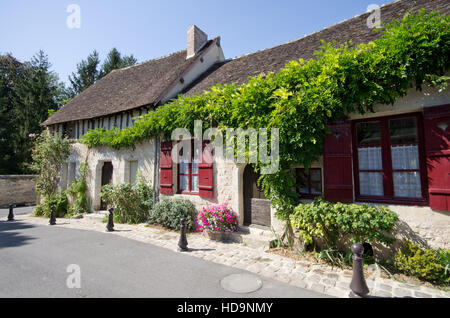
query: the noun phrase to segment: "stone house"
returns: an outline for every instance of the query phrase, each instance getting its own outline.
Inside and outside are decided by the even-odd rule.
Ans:
[[[367,43],[379,37],[380,33],[368,27],[369,12],[355,17],[293,41],[232,59],[225,59],[219,37],[209,40],[204,32],[195,26],[189,27],[187,49],[164,57],[112,72],[72,100],[43,123],[51,131],[70,136],[74,140],[71,155],[63,169],[60,187],[64,188],[75,178],[81,162],[87,162],[89,167],[89,190],[93,210],[104,209],[99,196],[101,186],[107,183],[134,182],[137,170],[164,195],[188,198],[198,207],[225,202],[239,215],[240,224],[258,227],[279,229],[281,225],[274,216],[275,212],[256,185],[257,175],[249,165],[226,162],[174,164],[170,157],[172,142],[161,143],[156,139],[139,144],[132,150],[117,150],[101,147],[89,149],[76,140],[89,129],[103,127],[109,129],[114,126],[120,129],[132,125],[135,117],[144,114],[174,98],[179,94],[191,95],[203,92],[217,83],[245,83],[249,76],[278,71],[289,61],[312,58],[322,41],[342,43],[351,40],[355,43]],[[450,247],[450,132],[450,92],[427,89],[421,92],[413,90],[393,105],[376,105],[375,112],[364,115],[352,114],[344,121],[330,126],[333,133],[326,137],[323,157],[313,165],[308,174],[300,167],[295,168],[301,194],[306,200],[322,195],[329,201],[364,202],[386,205],[399,214],[402,220],[436,247]],[[409,11],[415,12],[422,8],[429,12],[437,10],[449,15],[450,3],[445,0],[399,0],[381,7],[380,15],[383,22],[401,18]]]

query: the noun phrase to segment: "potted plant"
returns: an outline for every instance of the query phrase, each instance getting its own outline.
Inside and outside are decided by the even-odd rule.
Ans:
[[[217,241],[222,241],[228,239],[232,232],[236,232],[238,225],[237,217],[228,207],[226,203],[221,205],[217,205],[204,207],[199,211],[198,216],[198,224],[197,231],[202,232],[207,234],[210,239]]]

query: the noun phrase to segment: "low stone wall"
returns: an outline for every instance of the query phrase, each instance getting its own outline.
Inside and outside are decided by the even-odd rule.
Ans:
[[[36,204],[36,200],[37,196],[35,188],[36,184],[36,176],[32,175],[0,175],[0,208],[8,207],[9,204],[24,205],[32,205]]]

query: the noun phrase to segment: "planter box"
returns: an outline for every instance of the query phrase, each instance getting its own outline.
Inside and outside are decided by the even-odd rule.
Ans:
[[[219,231],[217,232],[206,232],[207,237],[211,240],[219,242],[228,241],[231,239],[232,232]]]

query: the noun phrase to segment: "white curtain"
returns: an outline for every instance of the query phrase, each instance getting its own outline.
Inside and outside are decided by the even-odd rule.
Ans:
[[[394,195],[397,197],[419,198],[422,196],[421,189],[421,180],[419,172],[394,172],[393,176],[394,180]]]
[[[361,172],[359,175],[360,191],[360,195],[377,196],[382,196],[384,195],[382,175],[380,172]]]
[[[406,146],[395,146],[391,147],[393,170],[406,170],[419,169],[418,154],[418,145],[408,145]]]
[[[382,164],[381,147],[371,147],[369,148],[359,148],[358,151],[359,170],[382,170]]]

